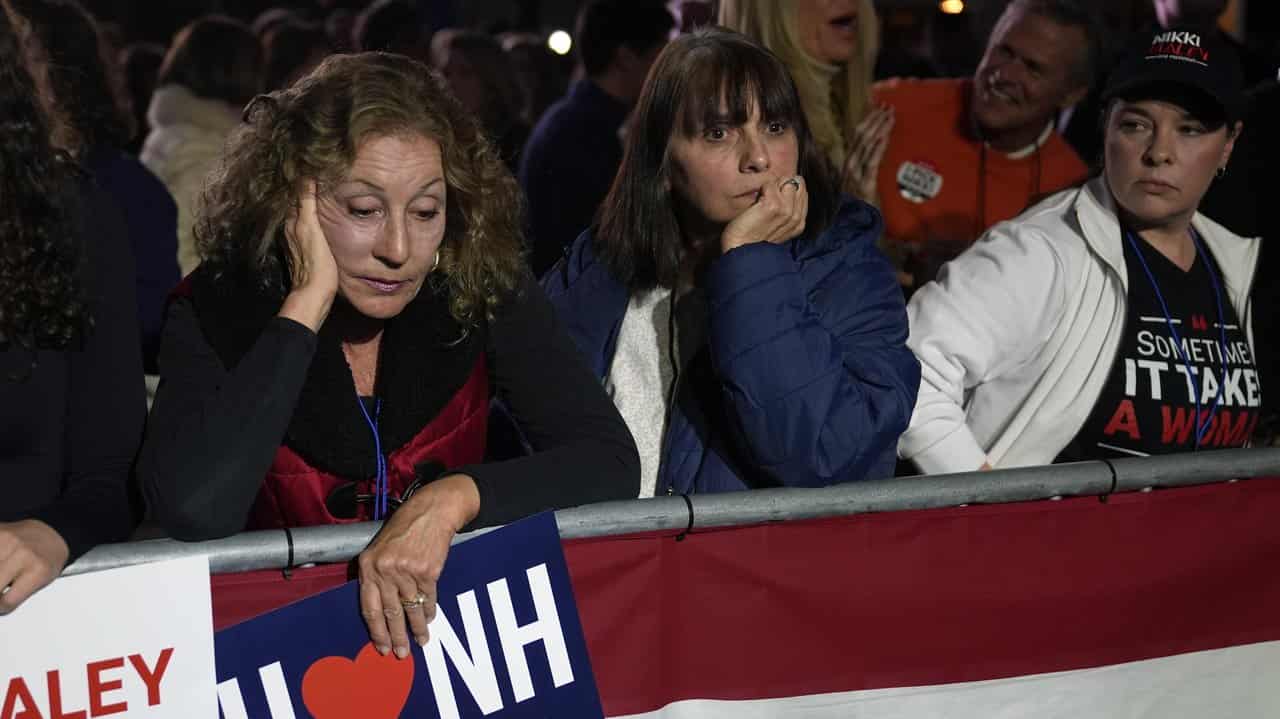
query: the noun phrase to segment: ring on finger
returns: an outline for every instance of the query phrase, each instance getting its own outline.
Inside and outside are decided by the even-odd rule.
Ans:
[[[426,594],[422,592],[418,592],[417,596],[412,600],[406,601],[402,600],[401,605],[406,609],[419,608],[425,605],[427,598]]]
[[[801,181],[799,176],[793,176],[781,182],[779,189],[784,188],[789,185],[794,186],[798,192],[801,188]]]

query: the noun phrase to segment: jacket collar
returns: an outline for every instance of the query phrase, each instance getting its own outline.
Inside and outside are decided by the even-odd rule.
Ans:
[[[604,377],[608,370],[616,342],[617,335],[629,298],[626,287],[616,280],[594,253],[594,240],[591,230],[586,230],[575,240],[568,254],[543,277],[542,285],[551,302],[558,307],[561,321],[585,357],[596,377]]]
[[[1121,278],[1127,291],[1128,281],[1123,249],[1123,238],[1115,203],[1104,176],[1100,175],[1087,182],[1078,193],[1073,207],[1085,240],[1092,251],[1104,260]],[[1259,247],[1258,238],[1244,238],[1236,235],[1207,217],[1197,212],[1192,219],[1192,226],[1199,233],[1220,267],[1228,293],[1239,312],[1243,312],[1253,279]]]
[[[1078,192],[1074,204],[1075,213],[1082,235],[1090,249],[1121,277],[1126,290],[1128,282],[1123,250],[1123,239],[1114,201],[1103,177],[1099,175],[1086,183]]]
[[[883,231],[883,220],[880,212],[870,205],[847,196],[843,196],[831,225],[813,239],[800,238],[791,242],[792,254],[793,258],[801,262],[839,250],[848,242],[850,237],[858,237],[868,234],[875,240],[879,239]]]
[[[592,231],[588,230],[580,235],[571,247],[567,255],[542,278],[542,285],[552,303],[558,307],[561,320],[599,378],[608,372],[622,319],[625,314],[629,296],[626,288],[613,277],[595,255]],[[850,237],[868,233],[877,238],[884,227],[880,212],[868,204],[849,198],[844,198],[830,227],[814,238],[797,240],[789,243],[793,259],[801,263],[841,249]]]
[[[384,456],[405,445],[427,425],[470,378],[483,347],[483,326],[464,333],[449,311],[448,292],[428,281],[414,300],[398,316],[387,323],[380,346],[378,378],[375,393],[381,400],[379,436]],[[328,323],[322,325],[307,376],[284,439],[286,444],[316,468],[352,480],[376,474],[374,438],[359,405],[354,383],[337,334]],[[259,290],[251,280],[233,278],[231,273],[216,276],[202,265],[190,276],[191,297],[203,333],[226,368],[234,368],[278,310],[280,301]]]

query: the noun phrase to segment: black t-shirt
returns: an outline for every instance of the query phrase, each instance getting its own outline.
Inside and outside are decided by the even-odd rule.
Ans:
[[[1207,251],[1198,252],[1191,269],[1184,271],[1136,236],[1124,240],[1124,253],[1129,281],[1127,318],[1111,371],[1092,412],[1077,435],[1058,457],[1059,462],[1192,451],[1197,447],[1196,392],[1199,396],[1201,450],[1244,446],[1256,427],[1261,409],[1261,387],[1247,335],[1225,290],[1219,268]],[[1219,323],[1219,300],[1214,296],[1216,278],[1225,330]],[[1168,320],[1159,300],[1162,295],[1168,309]]]

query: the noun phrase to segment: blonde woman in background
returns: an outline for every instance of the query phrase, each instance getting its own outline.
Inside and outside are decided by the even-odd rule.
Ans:
[[[873,105],[870,92],[874,64],[878,49],[878,22],[872,0],[796,0],[782,3],[775,0],[721,0],[718,23],[748,35],[772,51],[786,64],[798,88],[805,116],[817,143],[833,167],[840,170],[842,191],[869,202],[876,202],[876,175],[894,120],[891,109]]]

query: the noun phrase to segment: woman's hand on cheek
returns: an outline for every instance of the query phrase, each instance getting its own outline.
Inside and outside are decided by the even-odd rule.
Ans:
[[[299,198],[296,210],[286,219],[285,230],[291,261],[291,289],[278,315],[294,320],[317,332],[329,313],[338,290],[338,273],[337,266],[319,221],[316,183],[313,179],[307,183]]]
[[[375,648],[383,655],[392,650],[400,659],[409,655],[411,634],[417,645],[425,645],[428,639],[428,625],[436,611],[436,583],[442,571],[453,536],[479,512],[479,494],[473,479],[464,474],[453,474],[427,484],[396,510],[358,560],[361,612]]]
[[[803,178],[797,175],[792,178],[779,179],[775,178],[768,179],[763,186],[760,196],[754,204],[727,225],[721,235],[721,251],[726,252],[740,246],[757,242],[785,243],[803,232],[807,215],[808,199],[807,191]]]

